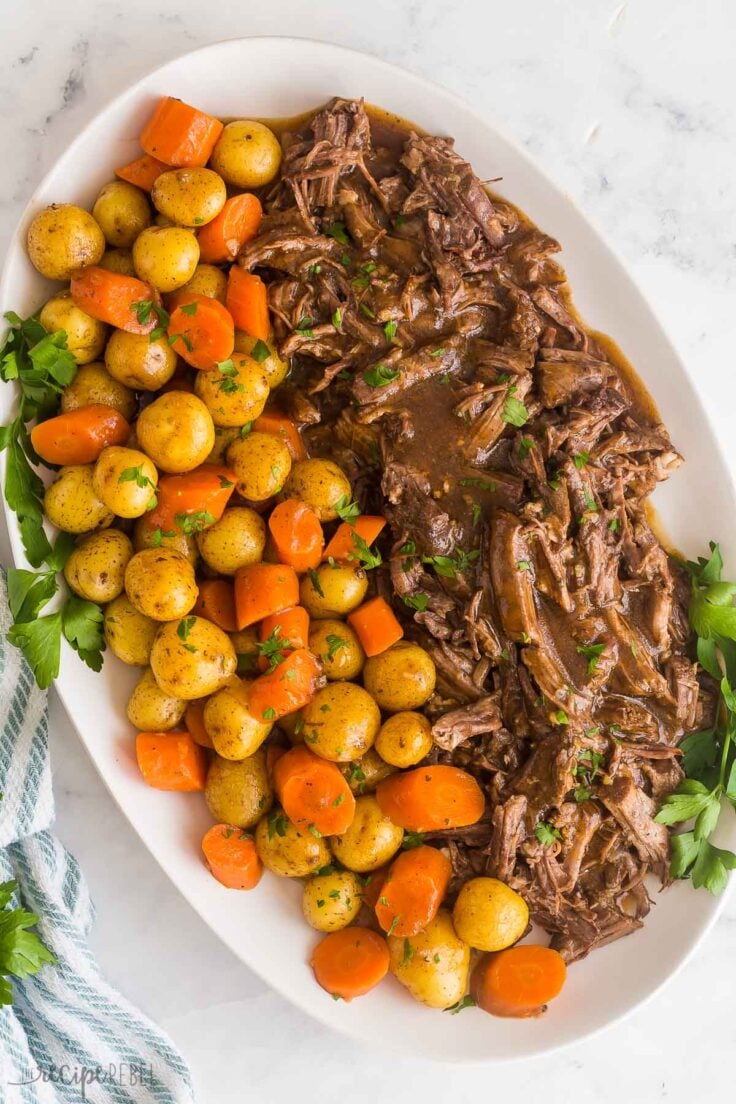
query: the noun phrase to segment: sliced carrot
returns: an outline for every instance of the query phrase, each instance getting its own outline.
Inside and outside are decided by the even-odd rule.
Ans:
[[[566,981],[566,965],[561,955],[551,948],[534,944],[524,944],[482,956],[471,975],[470,992],[479,1007],[494,1015],[506,1017],[528,1017],[544,1013],[547,1003],[558,996]]]
[[[276,553],[281,563],[287,564],[299,572],[305,572],[318,566],[321,560],[324,543],[324,537],[320,521],[316,513],[306,504],[296,499],[287,499],[274,507],[269,517],[268,526]]]
[[[279,564],[258,563],[243,567],[236,572],[234,585],[237,628],[241,630],[271,615],[299,604],[299,583],[295,572],[291,567]]]
[[[160,298],[150,285],[136,278],[109,271],[99,266],[90,266],[72,275],[70,283],[71,296],[75,305],[90,316],[127,332],[138,334],[149,334],[159,326],[158,317],[150,304],[158,304]]]
[[[376,917],[383,930],[400,937],[410,937],[424,930],[435,917],[444,897],[452,875],[452,863],[439,849],[428,846],[421,846],[401,853],[392,864],[375,906]]]
[[[198,745],[205,748],[213,748],[212,740],[206,730],[204,723],[204,700],[196,700],[190,702],[186,710],[184,718],[187,730]]]
[[[175,98],[167,96],[161,99],[141,134],[140,143],[146,153],[169,166],[180,167],[200,167],[206,164],[223,129],[223,124],[217,119]]]
[[[274,770],[274,786],[282,806],[288,818],[294,823],[316,829],[323,836],[340,834],[346,831],[353,819],[355,812],[355,799],[346,780],[337,765],[319,757],[303,745],[298,745],[287,752],[277,763]]]
[[[298,428],[294,422],[284,414],[275,408],[267,406],[263,412],[253,423],[253,430],[278,437],[286,444],[291,456],[295,460],[305,459],[307,454]]]
[[[297,711],[312,700],[321,671],[319,661],[307,649],[298,649],[288,655],[273,672],[262,675],[255,679],[249,690],[248,699],[250,712],[258,719],[267,720],[275,720]]]
[[[204,790],[206,781],[208,759],[206,750],[198,745],[187,731],[168,731],[164,732],[139,732],[136,737],[136,754],[139,768],[147,784],[153,788],[170,791],[192,792]]]
[[[389,873],[389,866],[384,866],[363,877],[362,899],[364,904],[370,909],[374,910],[381,894],[382,887]]]
[[[349,1001],[370,991],[385,977],[389,966],[389,954],[386,939],[367,928],[351,926],[331,933],[324,937],[314,950],[310,961],[316,980],[321,987],[334,996]]]
[[[213,524],[220,519],[234,490],[236,476],[224,465],[204,464],[190,472],[177,475],[165,475],[160,479],[157,491],[158,505],[146,518],[151,531],[161,528],[165,533],[179,527],[191,535]]]
[[[367,656],[375,656],[384,651],[403,637],[403,629],[390,606],[383,597],[379,596],[368,601],[348,615],[347,620],[355,631]]]
[[[273,646],[269,651],[259,656],[258,665],[262,671],[273,670],[289,651],[306,648],[308,644],[309,622],[309,614],[303,606],[295,606],[264,618],[259,625],[259,639],[261,643],[270,642]]]
[[[168,328],[169,342],[176,352],[191,366],[201,370],[209,370],[230,357],[234,348],[234,327],[233,320],[228,311],[219,301],[209,297],[191,294],[187,296],[187,302],[181,301],[171,313]]]
[[[226,305],[237,328],[264,341],[268,340],[270,329],[270,321],[266,286],[258,275],[246,272],[237,265],[233,265],[229,272],[226,296]]]
[[[236,621],[233,585],[229,580],[221,579],[208,579],[200,582],[197,601],[192,610],[192,614],[208,619],[228,633],[236,631]]]
[[[80,465],[95,462],[103,450],[112,445],[121,445],[129,438],[130,425],[118,410],[105,404],[91,404],[46,420],[33,427],[31,431],[31,442],[36,453],[48,464],[61,465]]]
[[[392,775],[379,783],[376,790],[376,797],[382,812],[398,826],[410,831],[421,832],[466,826],[480,821],[485,809],[485,800],[479,784],[468,772],[456,767],[440,764],[435,766],[419,767]]]
[[[369,545],[373,543],[386,525],[386,519],[380,516],[360,515],[351,523],[344,522],[340,524],[324,551],[323,560],[333,559],[337,561],[349,561],[357,558],[357,549],[356,536]]]
[[[249,193],[243,193],[228,199],[219,214],[199,231],[197,238],[200,250],[200,259],[203,263],[216,264],[234,260],[244,244],[252,239],[257,234],[262,218],[262,206],[257,196]]]
[[[146,153],[142,156],[115,171],[117,177],[150,193],[157,178],[164,172],[168,171],[169,166]]]
[[[225,824],[216,824],[209,829],[202,840],[202,848],[206,864],[213,876],[227,888],[242,890],[252,890],[261,879],[263,868],[252,836],[240,828]]]

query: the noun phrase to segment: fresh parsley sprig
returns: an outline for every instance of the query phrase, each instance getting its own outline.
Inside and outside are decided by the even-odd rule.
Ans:
[[[16,881],[8,881],[0,885],[0,1005],[11,1005],[13,1001],[12,977],[23,979],[38,972],[44,964],[54,965],[57,959],[44,945],[37,934],[29,930],[37,924],[38,917],[24,909],[10,907],[11,899],[17,888]]]

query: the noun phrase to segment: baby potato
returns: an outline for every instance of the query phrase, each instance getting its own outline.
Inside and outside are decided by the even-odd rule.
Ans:
[[[461,888],[453,909],[453,923],[458,936],[473,948],[489,952],[500,951],[510,946],[522,937],[529,923],[529,911],[526,903],[521,896],[500,880],[490,877],[478,877],[468,880]]]
[[[128,248],[132,246],[137,236],[151,224],[152,214],[147,196],[141,189],[125,181],[115,180],[103,186],[93,207],[92,214],[102,231],[108,244],[113,247]]]
[[[218,215],[224,206],[227,196],[224,179],[211,169],[195,167],[175,169],[161,174],[154,183],[151,194],[153,204],[162,215],[181,226],[198,227],[208,223]]]
[[[157,391],[173,377],[177,364],[177,356],[165,337],[151,341],[149,336],[129,333],[121,330],[113,330],[105,350],[105,365],[110,375],[119,382],[135,390]]]
[[[99,498],[94,489],[93,482],[94,465],[75,465],[62,467],[53,482],[47,487],[44,498],[44,511],[49,520],[58,528],[69,533],[82,534],[104,527],[112,523],[114,515]]]
[[[434,691],[436,680],[436,669],[433,661],[427,652],[417,644],[407,641],[400,641],[378,655],[367,659],[363,672],[363,684],[383,711],[394,712],[419,709],[426,702]]]
[[[140,517],[155,505],[156,499],[155,493],[158,482],[158,472],[151,460],[142,451],[122,446],[110,446],[102,451],[94,467],[93,480],[94,490],[102,502],[117,516],[127,518]]]
[[[373,792],[380,781],[396,772],[396,768],[385,762],[377,752],[375,746],[367,751],[363,756],[349,763],[343,764],[340,768],[352,792],[357,795],[361,795]]]
[[[107,336],[107,326],[84,312],[73,303],[70,292],[62,291],[49,300],[42,309],[39,318],[42,326],[51,333],[62,331],[66,333],[67,347],[78,365],[85,365],[99,357],[104,348]]]
[[[215,442],[206,462],[211,463],[225,463],[227,450],[232,443],[240,437],[240,429],[235,427],[222,427],[215,425]]]
[[[72,382],[63,389],[60,402],[60,410],[65,413],[87,405],[101,403],[115,408],[130,422],[134,417],[137,405],[135,395],[132,390],[112,377],[101,362],[94,362],[80,366]]]
[[[291,467],[291,456],[285,443],[276,437],[261,432],[250,432],[246,436],[235,440],[227,450],[227,461],[236,476],[236,485],[238,493],[248,500],[254,502],[262,502],[276,494],[283,486]]]
[[[264,816],[258,824],[255,835],[257,852],[264,866],[275,874],[286,877],[306,877],[328,864],[330,860],[330,851],[324,838],[315,836],[306,829],[300,830],[288,819],[280,808],[274,808],[268,816]]]
[[[130,249],[107,249],[99,263],[100,267],[112,272],[122,275],[131,276],[135,276],[135,270],[132,258],[132,253]]]
[[[349,479],[338,465],[329,460],[315,458],[296,461],[292,467],[284,488],[284,496],[302,500],[314,510],[322,521],[334,520],[338,516],[334,505],[342,498],[352,499],[352,489]]]
[[[192,232],[181,227],[149,227],[136,238],[132,248],[132,258],[137,276],[161,292],[170,292],[181,287],[191,279],[199,261],[199,246]]]
[[[235,353],[229,359],[210,371],[200,371],[195,375],[195,392],[206,405],[216,426],[240,427],[255,419],[262,413],[269,395],[269,385],[265,373],[256,361],[247,356]]]
[[[304,721],[304,739],[312,751],[324,758],[334,762],[349,762],[359,758],[373,745],[381,723],[380,712],[373,698],[361,687],[351,682],[340,681],[331,683],[316,693],[311,702],[303,707],[302,714]]]
[[[234,575],[239,568],[261,562],[266,541],[266,526],[259,514],[249,507],[230,507],[225,510],[219,521],[196,535],[197,544],[204,562],[216,572],[223,575]]]
[[[159,623],[139,612],[130,601],[126,594],[122,593],[105,607],[103,626],[106,643],[114,655],[126,664],[143,667],[148,665],[153,641],[158,630]]]
[[[179,291],[186,292],[216,299],[224,305],[228,283],[226,275],[222,270],[211,264],[199,263],[189,281]]]
[[[276,135],[267,127],[258,121],[238,120],[229,123],[225,126],[215,146],[210,159],[210,164],[228,184],[247,190],[261,187],[271,182],[278,174],[282,157],[281,147]]]
[[[172,621],[185,616],[195,604],[198,593],[192,564],[180,553],[169,548],[160,547],[141,550],[134,555],[127,565],[125,576],[125,590],[134,607],[147,616],[157,621]]]
[[[146,549],[155,549],[162,548],[174,550],[188,560],[195,568],[199,560],[198,550],[194,537],[186,534],[177,526],[170,530],[164,531],[159,527],[154,527],[149,515],[145,514],[135,522],[133,530],[133,544],[136,552]]]
[[[234,351],[252,357],[254,349],[258,345],[256,361],[266,376],[269,387],[273,390],[286,378],[288,371],[288,363],[281,359],[272,345],[242,331],[236,329]],[[260,356],[266,349],[268,350],[268,356]]]
[[[414,711],[401,711],[394,714],[383,723],[375,741],[375,749],[385,762],[401,769],[417,765],[429,752],[433,746],[430,721],[422,714]]]
[[[444,1009],[452,1006],[462,999],[467,990],[470,958],[470,948],[460,939],[455,931],[449,911],[441,908],[435,917],[422,932],[408,939],[396,936],[389,936],[390,970],[398,980],[416,1000],[433,1008]]]
[[[314,619],[331,619],[348,614],[362,603],[368,588],[368,580],[366,572],[361,568],[345,563],[325,564],[319,566],[314,573],[309,573],[302,578],[300,585],[300,600]]]
[[[331,681],[356,678],[362,670],[365,660],[365,654],[355,632],[347,623],[331,618],[324,618],[310,627],[309,638],[309,648],[321,661],[326,678]]]
[[[27,234],[27,249],[30,260],[36,269],[48,279],[66,281],[76,272],[86,267],[97,264],[104,254],[105,242],[103,232],[91,214],[79,207],[71,204],[52,204],[36,214],[30,224]]]
[[[170,696],[160,689],[149,667],[142,674],[132,693],[127,706],[127,716],[133,726],[141,731],[168,731],[176,727],[183,718],[187,705],[185,701]]]
[[[133,548],[129,536],[117,529],[108,529],[90,534],[72,551],[64,567],[64,576],[72,591],[83,599],[97,603],[108,603],[122,594],[126,566],[133,554]]]
[[[375,870],[387,863],[400,849],[404,836],[403,830],[391,822],[382,812],[375,797],[369,794],[357,797],[355,814],[352,823],[344,834],[330,837],[331,849],[339,862],[350,870],[360,873],[367,873]]]
[[[255,673],[257,669],[257,660],[260,654],[258,632],[258,626],[254,625],[229,634],[232,643],[237,656],[239,673]],[[278,724],[283,725],[283,717]]]
[[[201,617],[188,616],[161,626],[152,647],[150,663],[159,686],[167,693],[189,700],[206,697],[222,688],[235,673],[237,662],[236,654],[228,635],[215,624]]]
[[[204,707],[204,725],[216,752],[225,759],[240,760],[252,755],[261,745],[270,733],[272,725],[255,718],[248,708],[248,688],[250,684],[235,677],[208,699]]]
[[[183,391],[171,391],[160,396],[142,410],[136,424],[137,439],[140,445],[162,471],[170,473],[181,473],[191,471],[206,460],[212,449],[215,439],[214,423],[205,404],[193,394]]]
[[[274,795],[267,769],[265,752],[261,749],[245,759],[234,761],[215,756],[210,764],[205,791],[205,799],[214,820],[241,828],[250,828],[259,822],[272,807]]]
[[[304,884],[302,903],[302,910],[307,923],[318,931],[329,932],[346,927],[358,916],[362,903],[362,886],[358,877],[351,871],[335,870],[324,874],[318,873],[309,878]]]

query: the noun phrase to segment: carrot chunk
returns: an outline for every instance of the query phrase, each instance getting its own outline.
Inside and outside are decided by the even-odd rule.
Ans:
[[[186,710],[184,718],[187,730],[198,745],[205,748],[213,748],[212,741],[204,725],[204,700],[194,700],[189,703]]]
[[[229,271],[226,305],[235,323],[235,327],[266,342],[270,332],[270,322],[266,286],[258,275],[246,272],[234,264]]]
[[[75,305],[90,316],[127,332],[138,334],[150,334],[159,324],[157,316],[150,304],[159,303],[159,296],[150,285],[136,278],[112,272],[98,266],[90,266],[72,275],[70,283],[71,296]]]
[[[478,783],[468,772],[453,766],[439,764],[433,766],[419,767],[390,776],[379,783],[376,790],[376,798],[383,813],[397,825],[409,831],[420,832],[467,826],[480,820],[485,810],[485,799]]]
[[[200,616],[211,621],[227,632],[232,632],[236,631],[234,592],[232,583],[224,579],[209,579],[200,581],[198,599],[191,612],[196,616]]]
[[[169,166],[178,167],[202,167],[206,164],[223,129],[223,124],[217,119],[175,98],[166,96],[162,98],[145,127],[140,138],[140,145],[146,153]]]
[[[445,895],[452,873],[452,866],[448,858],[438,849],[428,846],[421,846],[400,854],[393,863],[382,885],[380,894],[374,907],[377,919],[383,930],[400,937],[410,937],[424,930],[435,917]]]
[[[185,731],[139,732],[136,737],[136,754],[139,768],[147,784],[153,788],[170,791],[191,792],[205,790],[208,760],[206,751]]]
[[[403,637],[403,629],[386,600],[379,596],[368,601],[348,615],[347,620],[355,631],[367,656],[375,656],[384,651]]]
[[[227,888],[242,890],[252,890],[261,879],[263,869],[252,836],[240,828],[225,824],[216,824],[208,830],[202,841],[202,849],[206,864],[213,876]]]
[[[200,230],[197,238],[200,250],[200,259],[203,263],[216,264],[234,260],[242,247],[257,234],[262,218],[262,206],[257,196],[249,193],[244,193],[228,199],[220,213]]]
[[[164,172],[168,171],[169,166],[147,154],[143,154],[142,156],[115,171],[117,177],[150,193],[157,178]]]
[[[470,992],[479,1007],[493,1015],[507,1017],[524,1017],[537,1016],[544,1012],[548,1002],[558,996],[566,981],[566,965],[560,954],[551,948],[534,944],[524,944],[486,955],[478,962],[471,976]]]
[[[358,546],[355,540],[356,536],[369,545],[373,543],[386,525],[386,519],[379,516],[359,515],[352,524],[345,522],[341,523],[325,549],[323,555],[323,560],[333,559],[339,561],[349,561],[357,558]]]
[[[191,294],[186,296],[187,302],[181,297],[178,304],[171,313],[168,328],[169,341],[172,347],[190,366],[201,370],[209,370],[230,357],[234,348],[234,329],[233,320],[228,311],[218,300],[204,296]]]
[[[241,630],[269,616],[299,604],[299,586],[296,574],[292,568],[286,565],[259,563],[242,567],[236,572],[234,585],[237,628]]]
[[[324,545],[324,537],[320,521],[316,513],[306,504],[296,499],[288,499],[275,506],[270,515],[268,525],[278,559],[281,563],[289,565],[296,571],[302,573],[317,567],[320,562]]]
[[[158,505],[146,516],[146,525],[153,531],[159,529],[166,533],[179,528],[190,536],[212,525],[221,518],[235,487],[235,476],[226,466],[215,464],[204,464],[190,472],[174,475],[165,475],[160,479],[157,491]]]
[[[349,1001],[370,991],[385,977],[389,967],[389,954],[386,939],[367,928],[351,926],[329,934],[322,939],[313,952],[310,963],[318,984],[333,996]]]
[[[298,428],[292,420],[275,408],[267,406],[263,412],[253,423],[253,430],[278,437],[285,443],[293,460],[305,459],[307,454]]]
[[[311,826],[324,836],[339,834],[347,830],[355,814],[355,799],[346,780],[337,765],[319,757],[303,745],[292,748],[281,757],[275,765],[273,774],[275,789],[286,815],[294,824]]]
[[[91,404],[46,420],[33,427],[31,431],[31,442],[38,455],[48,464],[61,465],[78,465],[91,463],[97,460],[103,450],[112,445],[122,445],[129,437],[131,427],[117,409],[103,404]]]
[[[252,684],[248,693],[248,705],[253,716],[260,720],[275,720],[294,712],[310,702],[314,695],[318,678],[321,672],[319,661],[307,649],[297,649],[289,654],[276,668],[273,672],[260,675]]]
[[[273,670],[289,651],[306,648],[308,643],[309,617],[306,609],[301,606],[295,606],[264,618],[259,625],[259,640],[263,645],[270,641],[270,647],[262,650],[263,654],[259,656],[258,665],[262,671]]]

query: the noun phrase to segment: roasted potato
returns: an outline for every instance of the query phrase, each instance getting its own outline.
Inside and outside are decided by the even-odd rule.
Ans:
[[[145,549],[136,553],[128,563],[125,576],[125,587],[127,595],[136,609],[157,621],[171,621],[185,616],[195,604],[198,593],[193,566],[181,553],[167,547]]]
[[[266,766],[266,758],[263,750],[258,750],[247,758],[236,762],[215,755],[209,768],[205,792],[205,799],[214,820],[241,828],[250,828],[259,822],[271,808],[273,801],[273,791]]]
[[[102,231],[108,244],[116,248],[130,248],[139,234],[150,225],[152,217],[151,207],[144,191],[125,181],[115,180],[103,186],[92,209],[92,214]]]
[[[373,745],[381,723],[380,713],[373,698],[361,687],[351,682],[340,681],[331,683],[317,692],[311,702],[302,709],[304,724],[304,739],[312,751],[324,758],[336,762],[349,762],[359,758]]]
[[[236,330],[234,351],[253,358],[266,376],[269,387],[273,390],[285,379],[288,373],[288,363],[281,359],[272,345],[242,331]],[[264,355],[267,348],[268,356]],[[252,356],[255,350],[256,357]]]
[[[259,188],[271,182],[278,174],[282,157],[281,147],[276,136],[268,127],[258,121],[238,120],[229,123],[225,126],[214,148],[210,161],[212,166],[228,184],[247,190]]]
[[[238,493],[248,500],[254,502],[261,502],[267,500],[281,490],[291,468],[291,457],[287,445],[276,437],[261,432],[250,432],[246,436],[235,440],[227,449],[227,461],[236,476]]]
[[[430,721],[423,714],[413,711],[400,711],[388,718],[381,727],[375,742],[375,749],[385,762],[400,768],[407,768],[415,765],[425,758],[433,746]]]
[[[366,873],[376,870],[388,862],[400,849],[404,835],[403,829],[395,825],[382,812],[374,795],[368,794],[357,798],[355,815],[350,826],[344,834],[330,838],[331,848],[337,860],[350,870],[360,873]]]
[[[270,733],[272,725],[255,718],[248,708],[248,683],[235,677],[208,699],[204,707],[204,724],[216,752],[225,759],[240,760],[252,755],[261,745]]]
[[[222,464],[226,463],[226,454],[229,447],[234,441],[240,437],[240,429],[233,427],[222,427],[215,425],[215,442],[211,451],[207,459],[207,463],[215,463]]]
[[[67,281],[78,270],[98,263],[104,254],[105,240],[102,230],[90,213],[73,204],[52,204],[36,214],[30,224],[27,234],[27,247],[29,258],[36,269],[45,277],[52,280]]]
[[[201,295],[219,300],[224,306],[228,282],[225,273],[219,268],[211,264],[199,263],[190,280],[178,291]]]
[[[330,618],[326,618],[318,621],[310,627],[309,638],[309,648],[322,662],[324,673],[329,681],[354,679],[361,673],[365,660],[365,653],[353,629],[345,622]]]
[[[160,396],[142,410],[136,424],[136,431],[139,444],[162,472],[179,473],[191,471],[205,461],[211,452],[215,439],[214,425],[207,407],[194,395],[185,391],[170,391]]]
[[[330,863],[330,851],[325,839],[314,835],[307,830],[298,829],[285,815],[281,809],[277,807],[259,821],[255,835],[257,852],[264,866],[277,875],[288,877],[306,877]]]
[[[167,695],[158,685],[149,667],[142,674],[132,693],[127,706],[127,716],[133,726],[141,731],[168,731],[176,727],[182,719],[187,705],[185,701]]]
[[[302,578],[300,585],[300,599],[313,619],[331,619],[348,614],[362,603],[368,588],[368,580],[366,572],[361,568],[345,563],[323,563],[313,573],[309,573]]]
[[[148,335],[138,335],[115,329],[109,339],[105,352],[105,365],[110,375],[119,382],[135,390],[157,391],[173,377],[177,363],[177,356],[165,336],[152,341]]]
[[[109,271],[122,275],[131,276],[135,276],[135,269],[133,264],[132,253],[130,249],[107,249],[99,263],[100,267],[104,268]]]
[[[362,885],[357,875],[348,870],[333,870],[328,873],[317,873],[305,881],[302,900],[302,912],[308,924],[319,931],[328,932],[338,930],[347,926],[358,916],[362,903]]]
[[[233,353],[232,357],[218,365],[213,370],[197,372],[195,380],[195,392],[207,407],[216,426],[240,427],[254,420],[262,413],[269,395],[269,385],[265,373],[256,361],[245,355]]]
[[[155,636],[159,628],[159,623],[141,613],[132,604],[126,594],[122,593],[106,606],[104,613],[103,627],[106,642],[112,653],[124,663],[134,666],[145,666],[149,664],[151,650]]]
[[[266,527],[264,521],[255,511],[248,507],[230,507],[224,511],[221,519],[207,529],[197,534],[196,539],[200,553],[205,563],[217,573],[225,575],[234,575],[239,568],[261,562],[266,541]]]
[[[379,782],[396,772],[396,768],[385,762],[377,752],[374,746],[358,759],[351,762],[342,764],[340,768],[347,781],[352,792],[357,795],[361,795],[374,792]]]
[[[63,291],[48,300],[40,312],[39,321],[46,330],[52,333],[64,330],[67,340],[67,347],[78,365],[85,365],[95,360],[103,351],[107,336],[107,325],[91,317],[75,305],[68,291]]]
[[[114,515],[99,498],[94,489],[93,482],[94,465],[68,465],[61,468],[53,482],[47,487],[44,498],[44,512],[53,525],[69,533],[82,534],[107,526],[113,521]]]
[[[312,508],[322,521],[330,521],[336,519],[338,515],[334,505],[342,499],[346,501],[352,500],[352,488],[348,478],[339,466],[330,460],[315,458],[295,461],[283,489],[284,497],[300,499]]]
[[[167,693],[189,700],[206,697],[222,688],[235,673],[237,664],[236,654],[228,635],[215,624],[201,617],[188,616],[161,626],[152,647],[150,663],[159,686]]]
[[[427,652],[417,644],[407,641],[400,641],[378,655],[367,659],[363,672],[363,684],[382,709],[389,712],[395,712],[418,709],[426,702],[434,691],[436,680],[436,669],[433,661]]]
[[[391,972],[416,1000],[433,1008],[443,1009],[448,1008],[460,1001],[467,992],[470,956],[469,947],[459,937],[455,931],[449,911],[441,909],[424,931],[408,939],[395,936],[388,936]]]
[[[110,528],[93,533],[83,539],[71,553],[64,567],[64,576],[72,591],[83,599],[97,603],[107,603],[121,595],[124,587],[125,568],[133,554],[133,548],[129,537],[119,530]]]
[[[122,446],[110,446],[102,451],[94,467],[93,478],[93,487],[100,500],[117,516],[125,518],[140,517],[155,505],[155,494],[158,481],[158,472],[151,460],[142,451]]]
[[[151,194],[153,204],[160,213],[179,226],[200,227],[215,218],[223,208],[227,197],[227,192],[223,178],[211,169],[197,167],[175,169],[161,174],[154,183]]]
[[[100,403],[117,409],[129,422],[133,419],[136,409],[136,399],[133,391],[112,377],[101,362],[94,362],[80,366],[72,382],[63,389],[60,402],[60,410],[65,413],[87,405]]]
[[[475,877],[464,883],[460,890],[453,909],[453,923],[458,936],[470,946],[481,951],[492,952],[503,950],[516,942],[525,934],[529,921],[529,910],[523,898],[503,882],[493,877]]]
[[[132,258],[137,276],[161,292],[170,292],[185,285],[193,276],[199,261],[199,246],[193,233],[182,227],[162,227],[154,226],[143,231],[136,239],[132,247]]]

